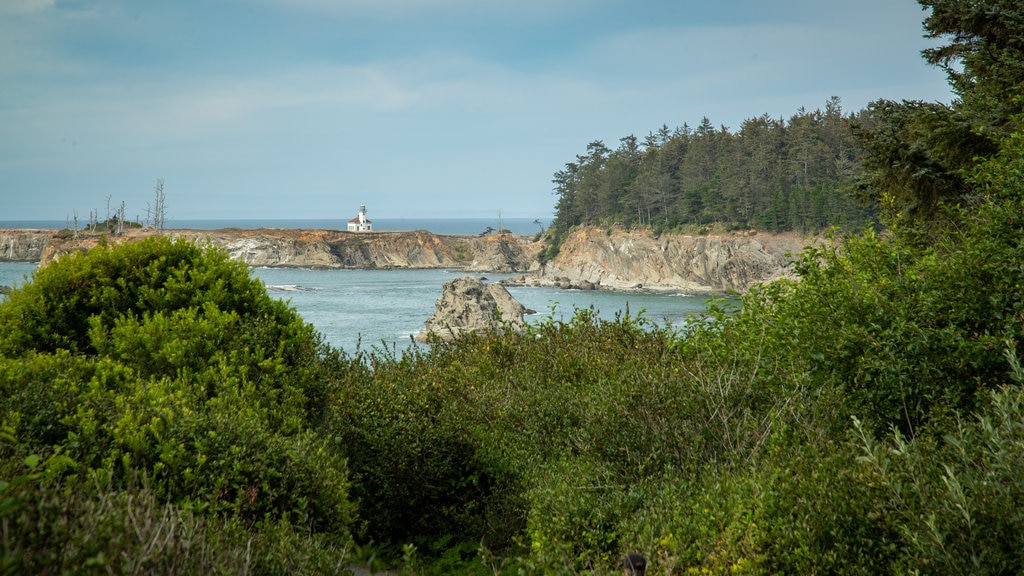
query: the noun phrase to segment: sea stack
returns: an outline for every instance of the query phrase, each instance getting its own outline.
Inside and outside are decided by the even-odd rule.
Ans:
[[[432,333],[445,341],[470,332],[499,332],[506,329],[521,330],[526,326],[522,316],[535,312],[526,308],[512,296],[503,285],[485,283],[483,279],[475,277],[459,277],[443,284],[442,297],[436,300],[436,312],[425,322],[425,326],[416,337],[416,341],[426,341]]]

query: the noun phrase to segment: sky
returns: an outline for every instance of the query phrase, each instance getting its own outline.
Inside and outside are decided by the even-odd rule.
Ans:
[[[362,202],[371,218],[506,217],[550,218],[554,211],[552,175],[598,139],[614,150],[622,137],[700,123],[704,117],[735,132],[743,120],[763,115],[787,119],[802,107],[814,111],[837,95],[848,113],[881,98],[948,102],[952,99],[944,72],[925,63],[919,51],[936,43],[923,37],[924,12],[915,0],[141,0],[0,0],[0,221],[105,217],[123,204],[128,219],[145,218],[158,178],[163,182],[167,219],[313,219],[354,217]]]

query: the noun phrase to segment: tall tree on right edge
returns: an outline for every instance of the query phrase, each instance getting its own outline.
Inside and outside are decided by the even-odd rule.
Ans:
[[[866,200],[883,204],[891,216],[898,214],[913,221],[932,222],[941,203],[969,205],[983,200],[963,177],[964,171],[995,153],[1001,140],[1013,130],[1024,105],[1021,95],[1024,87],[1024,6],[1017,0],[917,0],[922,7],[932,11],[924,20],[925,37],[948,41],[944,46],[923,50],[925,61],[945,69],[956,98],[951,104],[910,101],[899,102],[880,100],[872,103],[855,124],[855,133],[867,152],[864,162],[866,171],[859,190]]]
[[[1020,91],[1024,85],[1024,5],[1018,0],[918,0],[922,6],[931,8],[932,12],[923,22],[929,37],[949,39],[948,45],[924,50],[923,55],[928,62],[946,70],[952,88],[959,98],[959,108],[972,117],[978,130],[990,138],[1000,140],[1013,130],[1012,118],[1024,112],[1024,94]]]

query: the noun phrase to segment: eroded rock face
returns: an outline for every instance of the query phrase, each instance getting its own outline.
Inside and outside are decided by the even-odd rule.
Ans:
[[[230,257],[252,266],[321,268],[328,269],[397,269],[462,268],[477,272],[506,272],[535,270],[540,267],[536,256],[542,245],[527,238],[508,234],[483,237],[455,235],[439,235],[424,231],[378,232],[354,232],[331,230],[263,229],[249,230],[223,229],[219,230],[165,230],[166,235],[224,249]],[[64,240],[47,235],[28,236],[0,233],[0,261],[23,260],[40,262],[42,266],[69,253],[88,250],[101,243],[99,235]],[[152,231],[134,230],[125,235],[103,238],[111,244],[137,240],[150,236]]]
[[[523,318],[524,314],[534,313],[512,297],[502,285],[485,283],[482,279],[474,277],[460,277],[445,283],[442,289],[442,296],[436,302],[436,310],[433,316],[425,322],[425,328],[415,337],[419,341],[425,341],[430,333],[435,334],[443,339],[451,339],[469,332],[498,332],[505,329],[522,330],[525,325]]]
[[[537,256],[542,246],[539,242],[535,242],[525,237],[519,237],[508,234],[497,234],[489,236],[466,239],[467,249],[474,255],[474,259],[466,266],[466,270],[471,271],[500,272],[515,272],[531,270],[539,270],[540,266]]]
[[[768,282],[786,275],[793,256],[814,240],[792,235],[778,235],[747,233],[711,236],[661,234],[656,237],[649,231],[615,231],[610,234],[595,228],[582,228],[575,231],[565,240],[557,257],[544,265],[540,272],[509,279],[506,284],[549,286],[578,289],[645,290],[656,291],[679,290],[694,293],[746,292],[753,284]]]
[[[54,235],[54,231],[44,230],[0,230],[0,262],[39,262],[44,250]]]
[[[353,232],[328,230],[261,229],[257,230],[167,230],[165,234],[223,248],[230,256],[251,266],[374,269],[459,268],[471,272],[526,272],[521,276],[504,281],[508,284],[560,287],[570,289],[650,290],[655,291],[679,290],[692,293],[745,292],[750,286],[785,276],[792,257],[816,239],[789,234],[770,235],[750,232],[713,235],[654,234],[650,231],[608,230],[582,227],[569,234],[557,256],[542,267],[537,257],[545,243],[504,233],[485,236],[436,235],[426,231],[386,232]],[[100,242],[99,236],[63,239],[52,231],[0,230],[0,261],[38,261],[43,265],[66,254],[90,249]],[[140,239],[152,233],[144,230],[132,230],[125,235],[105,238],[111,244]]]

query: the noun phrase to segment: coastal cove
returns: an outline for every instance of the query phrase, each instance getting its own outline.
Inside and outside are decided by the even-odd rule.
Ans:
[[[395,351],[412,347],[412,339],[434,312],[444,283],[459,276],[485,277],[488,282],[502,282],[514,298],[535,312],[524,319],[532,325],[550,319],[568,322],[578,309],[593,309],[598,317],[609,319],[619,315],[641,316],[659,325],[682,326],[692,314],[704,311],[711,295],[741,293],[753,284],[784,276],[791,256],[812,240],[789,235],[758,234],[752,231],[718,235],[653,234],[642,230],[579,228],[563,241],[559,254],[548,262],[539,259],[545,243],[531,235],[437,233],[431,230],[354,232],[331,229],[288,228],[289,222],[275,222],[281,227],[176,229],[163,231],[170,236],[218,246],[235,259],[246,263],[273,296],[290,302],[333,346],[349,352],[379,346]],[[142,239],[153,232],[133,229],[121,237],[82,233],[77,239],[57,230],[4,228],[0,230],[0,285],[16,285],[37,266],[72,252],[89,249],[104,241],[117,243]],[[463,232],[485,222],[443,221],[431,223],[433,228]]]
[[[787,233],[771,234],[750,230],[713,234],[656,233],[641,229],[577,227],[561,240],[553,257],[544,256],[552,248],[545,238],[508,233],[480,235],[438,234],[427,230],[352,232],[330,229],[263,228],[255,229],[224,228],[212,230],[167,229],[162,234],[223,248],[230,257],[254,266],[329,269],[399,269],[456,268],[472,273],[521,273],[507,282],[514,285],[678,292],[701,294],[743,293],[753,285],[788,276],[792,260],[802,249],[823,239]],[[88,250],[104,242],[116,244],[136,240],[155,234],[150,230],[129,228],[123,234],[77,233],[68,230],[0,228],[0,262],[47,262],[72,252]]]
[[[300,268],[252,267],[252,274],[263,282],[272,296],[289,301],[302,317],[319,331],[332,346],[353,354],[358,345],[364,349],[383,348],[399,352],[412,346],[411,337],[421,329],[434,310],[435,300],[440,297],[443,283],[466,273],[459,270],[439,269],[395,270],[319,270]],[[508,286],[511,295],[537,313],[524,318],[530,324],[550,319],[570,321],[576,308],[593,308],[600,317],[609,319],[620,313],[640,314],[659,325],[681,326],[691,314],[705,310],[708,296],[679,293],[647,293],[604,290],[585,291],[543,287]],[[0,267],[0,285],[17,285],[36,268],[36,264],[1,262]],[[488,281],[497,282],[510,274],[484,274]]]

